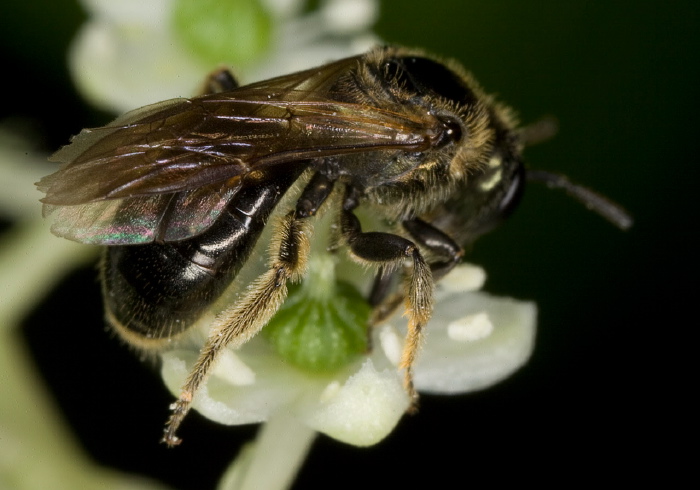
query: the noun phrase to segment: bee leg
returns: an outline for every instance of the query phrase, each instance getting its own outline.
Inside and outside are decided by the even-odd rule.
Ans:
[[[305,218],[314,214],[332,191],[332,183],[327,177],[314,175],[303,191],[297,203],[296,209],[285,216],[274,233],[270,249],[274,255],[271,257],[269,270],[257,278],[248,288],[243,298],[219,314],[213,323],[208,338],[186,380],[177,401],[171,407],[172,413],[166,425],[163,441],[170,446],[178,445],[181,441],[176,435],[176,431],[189,411],[194,396],[209,375],[219,355],[225,347],[240,347],[261,330],[277,311],[287,296],[287,280],[298,282],[304,276],[310,247],[310,223]]]
[[[443,260],[431,262],[430,265],[434,281],[436,281],[443,277],[453,269],[462,259],[464,255],[464,251],[451,237],[432,225],[418,218],[403,221],[403,226],[408,232],[423,248],[431,251],[434,255],[443,259]]]
[[[371,352],[373,345],[373,328],[379,325],[384,321],[389,318],[404,301],[404,294],[395,292],[390,294],[394,288],[395,280],[397,276],[396,271],[387,270],[383,265],[379,270],[375,278],[372,289],[368,298],[368,302],[373,309],[369,321],[369,328],[367,332],[367,351]]]
[[[373,328],[392,315],[394,311],[398,308],[403,301],[404,297],[402,294],[392,294],[388,301],[387,298],[394,287],[395,280],[397,276],[395,272],[381,266],[377,273],[370,293],[368,297],[368,302],[372,308],[372,312],[369,321],[369,327],[367,331],[367,352],[371,352],[373,348]]]
[[[375,278],[368,300],[369,304],[374,308],[379,306],[388,296],[392,289],[395,276],[392,272],[388,271],[384,267],[380,267]]]
[[[423,220],[416,218],[404,221],[403,225],[406,230],[417,243],[425,249],[430,250],[434,256],[443,259],[429,262],[434,283],[452,270],[462,259],[465,251],[448,235]],[[375,326],[390,317],[403,300],[403,294],[397,293],[390,295],[392,282],[394,274],[383,273],[381,269],[376,278],[368,300],[374,308],[370,324]]]
[[[238,81],[233,74],[228,68],[220,68],[215,70],[208,75],[201,87],[199,92],[202,95],[218,93],[232,90],[238,88],[240,85]]]
[[[298,200],[296,206],[296,217],[300,219],[314,216],[318,210],[332,192],[334,181],[322,172],[315,172],[312,176]]]
[[[378,232],[362,232],[359,220],[351,211],[357,206],[357,201],[350,191],[344,202],[341,217],[341,233],[355,259],[362,263],[373,264],[380,264],[386,269],[390,271],[402,265],[406,259],[412,260],[413,269],[405,286],[406,309],[409,321],[406,340],[399,367],[404,370],[404,387],[415,404],[418,400],[412,379],[412,369],[420,343],[423,326],[427,324],[432,312],[433,290],[433,282],[430,268],[423,258],[417,246],[409,240],[394,234]]]
[[[304,274],[309,248],[307,222],[296,218],[292,212],[285,216],[276,234],[276,242],[270,250],[277,250],[271,261],[270,269],[255,280],[249,287],[243,298],[217,316],[213,323],[209,336],[182,389],[179,399],[171,406],[172,414],[166,425],[163,441],[170,446],[178,445],[181,440],[174,434],[190,409],[193,397],[210,373],[217,358],[225,347],[237,347],[244,344],[260,330],[278,310],[287,295],[287,280],[298,281]]]

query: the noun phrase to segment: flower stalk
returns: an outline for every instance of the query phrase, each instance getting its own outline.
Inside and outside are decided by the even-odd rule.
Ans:
[[[316,434],[314,430],[287,413],[281,412],[272,416],[265,424],[261,426],[256,440],[244,447],[239,455],[223,476],[216,490],[255,490],[263,488],[267,490],[283,490],[291,486],[310,449]]]

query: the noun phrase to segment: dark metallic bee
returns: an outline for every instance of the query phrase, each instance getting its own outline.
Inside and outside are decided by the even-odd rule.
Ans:
[[[132,111],[104,127],[85,130],[51,157],[64,165],[37,185],[44,193],[44,214],[54,216],[54,234],[85,243],[108,245],[101,268],[107,320],[126,341],[143,348],[156,348],[189,328],[228,287],[246,260],[280,199],[297,182],[305,183],[292,209],[276,220],[269,269],[251,284],[242,298],[219,315],[174,407],[163,438],[170,446],[180,442],[175,433],[223,347],[241,345],[267,324],[287,295],[287,281],[298,281],[303,276],[309,250],[310,220],[327,200],[337,204],[327,207],[340,231],[340,241],[354,259],[380,269],[369,301],[382,312],[405,300],[409,326],[402,361],[406,389],[414,397],[411,370],[424,326],[431,317],[433,284],[461,261],[464,246],[495,226],[512,211],[520,199],[526,176],[521,157],[528,133],[518,130],[510,111],[485,94],[461,66],[406,49],[386,47],[316,68],[241,87],[223,71],[210,78],[210,93],[190,99],[169,100]],[[598,195],[559,176],[539,172],[530,176],[567,190],[624,229],[632,223],[623,210]],[[383,231],[364,231],[354,212],[362,203],[392,226]],[[408,271],[404,289],[392,297],[388,271]]]

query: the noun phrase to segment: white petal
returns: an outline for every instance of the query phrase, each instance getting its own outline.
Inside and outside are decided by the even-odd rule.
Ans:
[[[381,326],[378,333],[379,343],[385,356],[393,366],[398,367],[401,359],[403,344],[403,339],[397,329],[389,324]]]
[[[409,399],[402,386],[396,370],[390,369],[377,372],[371,360],[367,359],[359,371],[348,379],[344,385],[332,384],[319,399],[319,405],[314,409],[305,413],[303,420],[314,429],[338,440],[358,446],[367,446],[378,443],[391,432],[409,406]]]
[[[459,342],[473,342],[488,337],[493,333],[494,327],[487,312],[480,312],[472,315],[467,315],[449,323],[447,327],[448,337]]]
[[[327,28],[338,34],[356,32],[368,28],[376,22],[379,13],[377,3],[373,0],[329,0],[323,7],[321,12]]]
[[[379,39],[375,36],[369,34],[346,41],[327,41],[301,46],[294,45],[294,40],[289,36],[284,36],[274,48],[269,57],[258,64],[250,67],[241,75],[242,83],[248,83],[259,80],[263,80],[317,66],[339,59],[363,53],[378,43]]]
[[[483,293],[471,293],[451,296],[437,303],[434,314],[426,330],[426,343],[416,362],[414,382],[417,389],[424,393],[452,394],[472,391],[488,387],[507,377],[523,365],[529,358],[533,349],[536,327],[536,304],[505,298],[493,297]],[[472,341],[467,341],[459,334],[451,336],[448,326],[455,320],[486,312],[494,330],[488,335]]]
[[[213,376],[216,376],[229,383],[240,386],[251,385],[255,383],[256,377],[255,372],[240,359],[232,349],[225,349],[221,354],[212,373]]]
[[[232,425],[255,423],[265,421],[279,408],[292,402],[302,390],[310,386],[296,369],[279,370],[273,355],[270,357],[269,372],[262,372],[246,363],[255,373],[255,383],[247,385],[235,385],[220,376],[212,376],[196,395],[193,406],[199,412],[208,418],[223,424]],[[196,358],[197,352],[188,350],[178,350],[162,354],[162,374],[167,386],[173,394],[178,394],[181,387]]]
[[[219,376],[212,376],[196,396],[193,407],[205,417],[223,424],[234,425],[262,422],[281,412],[288,413],[310,427],[341,441],[358,446],[367,446],[379,442],[391,432],[409,406],[409,400],[402,386],[399,373],[392,367],[378,371],[371,359],[366,359],[359,370],[348,376],[347,372],[335,376],[311,375],[287,365],[271,352],[264,340],[254,339],[237,353],[243,363],[255,372],[255,384],[244,386],[234,385]],[[177,394],[197,356],[194,350],[178,350],[162,354],[162,375],[171,392]]]
[[[81,3],[86,10],[93,15],[107,19],[112,22],[117,23],[126,23],[159,24],[168,20],[174,1],[172,0],[149,0],[145,2],[142,0],[81,0]]]
[[[69,58],[71,72],[81,92],[93,103],[104,109],[121,112],[162,100],[181,96],[188,97],[194,94],[211,67],[205,67],[187,55],[165,28],[158,29],[143,25],[116,24],[99,20],[93,20],[84,26],[74,41]]]
[[[480,290],[483,286],[486,280],[486,274],[483,268],[473,264],[464,263],[457,266],[439,281],[438,297],[444,293],[462,293],[472,291]]]
[[[47,162],[47,155],[32,152],[28,144],[18,137],[6,131],[0,125],[0,212],[3,218],[10,218],[18,220],[41,219],[41,205],[39,201],[43,196],[33,184],[42,177],[56,170],[55,164]]]

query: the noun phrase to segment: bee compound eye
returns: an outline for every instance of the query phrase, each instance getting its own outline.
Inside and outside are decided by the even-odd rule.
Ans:
[[[455,143],[459,142],[462,138],[463,132],[461,124],[457,121],[451,118],[443,120],[444,132],[445,136],[451,141]]]
[[[386,79],[398,83],[401,88],[413,92],[418,92],[418,88],[400,61],[392,58],[384,63],[384,70]]]
[[[411,80],[412,86],[417,87],[424,91],[430,91],[448,100],[453,101],[459,104],[470,105],[476,104],[477,100],[475,95],[469,87],[467,87],[462,78],[444,64],[428,58],[422,57],[405,57],[400,59],[400,65],[403,66],[404,72],[403,77]]]
[[[437,145],[439,147],[444,146],[450,143],[456,144],[463,138],[463,129],[461,124],[456,120],[450,117],[440,117],[441,129],[439,139]]]

